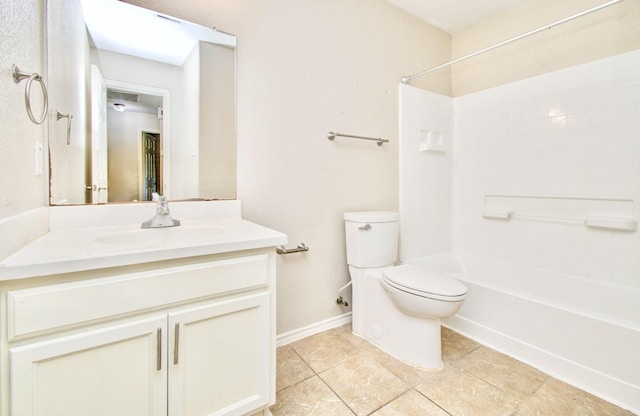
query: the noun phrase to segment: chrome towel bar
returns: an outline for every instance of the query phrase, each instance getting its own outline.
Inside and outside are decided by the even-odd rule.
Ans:
[[[300,243],[296,248],[291,249],[287,249],[282,245],[280,245],[276,247],[276,253],[282,255],[294,253],[303,252],[309,251],[309,247],[307,247],[304,243]]]
[[[31,121],[36,124],[40,124],[45,120],[48,109],[48,95],[45,83],[41,75],[34,73],[30,74],[23,71],[15,64],[12,67],[13,78],[15,83],[18,83],[27,78],[27,82],[25,88],[25,96],[24,96],[26,111]],[[35,80],[40,83],[43,95],[43,108],[41,116],[37,119],[34,116],[31,107],[31,102],[30,95],[32,82]]]
[[[337,137],[344,137],[358,139],[376,141],[378,146],[382,146],[384,142],[385,143],[387,143],[390,141],[388,139],[376,138],[361,136],[345,134],[334,132],[329,132],[327,136],[328,140],[332,141]]]

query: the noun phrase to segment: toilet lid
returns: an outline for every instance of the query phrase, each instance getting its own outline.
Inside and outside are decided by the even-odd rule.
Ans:
[[[435,297],[439,299],[455,298],[464,297],[467,292],[466,286],[454,278],[445,274],[435,272],[423,266],[417,265],[401,265],[383,270],[383,278],[389,284],[399,289],[422,296],[429,297]]]

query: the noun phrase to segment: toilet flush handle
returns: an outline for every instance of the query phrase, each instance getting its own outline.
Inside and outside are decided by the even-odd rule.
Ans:
[[[360,230],[366,231],[370,231],[372,228],[373,227],[369,224],[367,224],[365,225],[357,228]]]

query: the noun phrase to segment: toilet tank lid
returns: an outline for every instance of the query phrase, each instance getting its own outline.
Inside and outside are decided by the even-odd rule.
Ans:
[[[389,222],[398,221],[400,217],[399,212],[389,211],[361,211],[357,212],[350,212],[344,213],[344,219],[347,221],[368,223],[385,222]]]

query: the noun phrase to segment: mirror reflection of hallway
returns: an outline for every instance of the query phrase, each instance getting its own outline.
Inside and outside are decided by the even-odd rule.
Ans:
[[[144,131],[142,133],[142,147],[141,151],[142,155],[142,167],[143,175],[141,175],[142,181],[142,190],[140,200],[151,201],[153,193],[161,193],[162,186],[161,163],[161,150],[160,134]]]
[[[156,88],[150,92],[151,87],[120,83],[117,87],[115,81],[107,80],[108,89],[107,134],[108,174],[109,191],[108,202],[150,201],[152,192],[157,192],[162,195],[166,193],[163,167],[165,162],[166,153],[162,147],[169,144],[165,131],[168,114],[164,105],[169,93]]]
[[[109,122],[108,131],[123,133],[124,126],[116,126],[118,116],[110,114],[94,123],[91,114],[94,107],[99,107],[91,90],[92,66],[100,70],[109,94],[108,113],[115,113],[113,105],[118,104],[122,112],[117,114],[128,123],[134,118],[134,107],[140,103],[131,96],[163,96],[161,107],[164,114],[161,132],[162,143],[162,195],[174,200],[199,198],[208,199],[236,199],[236,37],[205,26],[174,18],[158,19],[158,13],[123,1],[72,0],[48,0],[41,16],[46,25],[46,74],[50,108],[74,116],[70,144],[67,146],[65,124],[54,120],[47,132],[44,153],[49,155],[49,169],[45,169],[49,185],[49,204],[54,205],[98,204],[132,202],[141,200],[141,179],[138,165],[141,155],[138,129],[126,137],[120,134],[114,145],[106,137],[101,142],[105,147],[93,145],[93,130],[102,129],[101,120]],[[94,150],[100,162],[94,162]],[[200,165],[206,165],[206,171],[200,170]],[[145,124],[142,129],[154,128]],[[123,24],[124,20],[136,24]],[[157,115],[157,106],[152,113]]]

